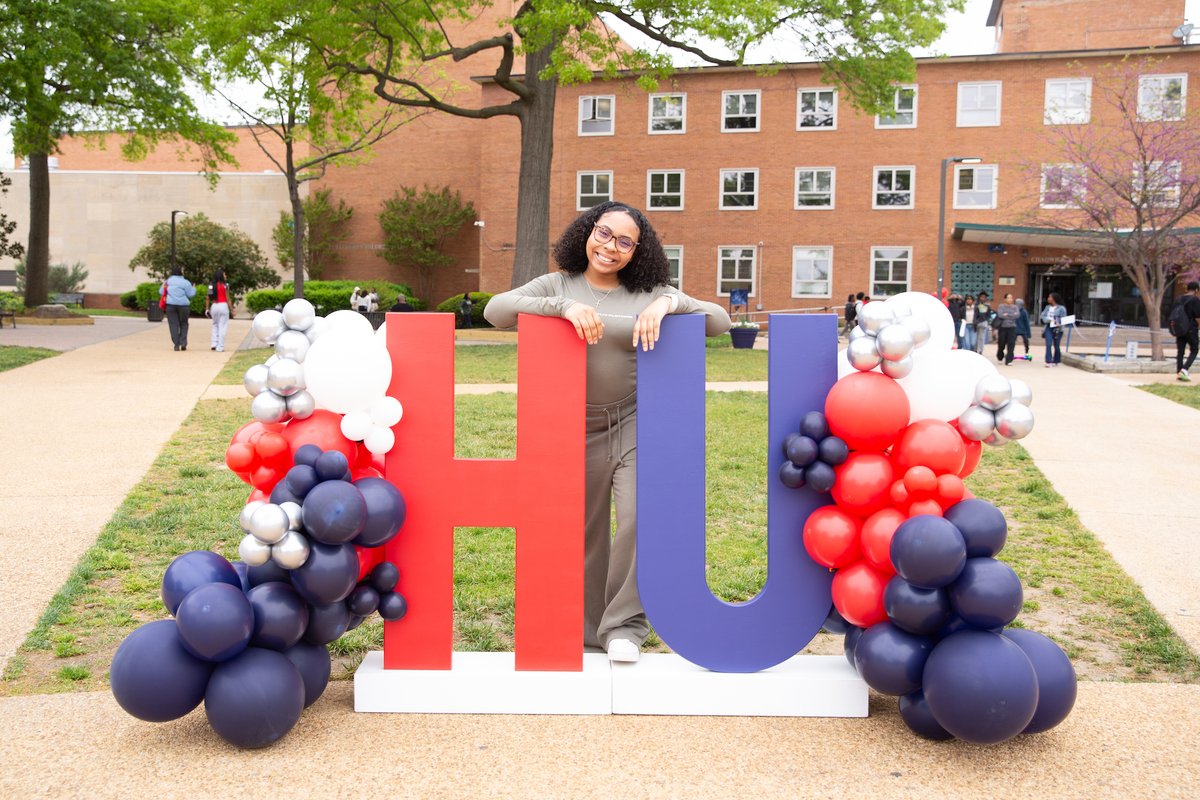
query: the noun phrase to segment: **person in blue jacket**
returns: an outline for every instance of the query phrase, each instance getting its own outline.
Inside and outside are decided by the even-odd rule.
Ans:
[[[1027,360],[1030,354],[1031,320],[1023,298],[1017,298],[1015,302],[1018,308],[1018,314],[1016,326],[1016,337],[1022,341],[1024,348],[1024,354]]]
[[[174,351],[187,350],[188,328],[190,309],[190,300],[196,293],[194,285],[184,277],[180,266],[175,266],[160,290],[160,295],[165,298],[165,311]]]

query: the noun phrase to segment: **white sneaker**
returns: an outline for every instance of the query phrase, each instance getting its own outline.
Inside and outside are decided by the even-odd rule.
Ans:
[[[1178,373],[1177,380],[1181,381],[1190,382],[1190,375],[1188,369],[1183,369]]]
[[[610,641],[607,646],[607,652],[610,662],[634,663],[638,661],[640,657],[640,647],[630,639],[618,638]]]

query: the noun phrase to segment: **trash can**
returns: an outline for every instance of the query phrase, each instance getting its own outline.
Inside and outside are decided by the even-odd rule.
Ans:
[[[159,305],[157,299],[148,300],[147,313],[147,320],[151,322],[161,322],[164,317],[164,311]]]

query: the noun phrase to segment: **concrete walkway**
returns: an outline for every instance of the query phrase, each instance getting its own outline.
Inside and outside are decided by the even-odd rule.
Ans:
[[[125,716],[107,692],[0,699],[0,797],[224,797],[256,790],[297,797],[360,797],[376,789],[400,797],[838,797],[928,797],[931,789],[943,797],[1193,797],[1200,793],[1200,685],[1082,684],[1074,715],[1057,730],[990,748],[925,742],[906,732],[890,699],[874,697],[871,720],[425,716],[355,715],[350,684],[336,683],[280,744],[264,752],[236,752],[214,736],[200,711],[172,724],[150,725]],[[74,344],[61,356],[0,374],[0,434],[6,453],[0,472],[0,658],[11,655],[87,547],[201,396],[245,397],[242,387],[208,387],[227,356],[207,350],[207,321],[192,325],[192,350],[175,354],[161,325],[149,330],[121,321],[128,333],[90,345]],[[1043,472],[1192,646],[1200,650],[1197,521],[1185,512],[1194,506],[1194,475],[1178,474],[1167,465],[1195,462],[1200,412],[1143,393],[1120,379],[1033,363],[1006,368],[1033,386],[1037,428],[1024,443]],[[229,341],[244,338],[249,321],[234,320]],[[762,389],[762,383],[719,388]]]

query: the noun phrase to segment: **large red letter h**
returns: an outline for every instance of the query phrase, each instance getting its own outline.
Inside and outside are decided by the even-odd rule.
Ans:
[[[519,339],[516,460],[457,459],[454,454],[454,316],[448,314],[388,313],[386,343],[394,366],[388,394],[402,401],[405,415],[395,430],[397,442],[386,458],[386,477],[405,495],[408,517],[399,535],[387,545],[386,557],[401,569],[400,588],[410,607],[404,619],[385,624],[384,661],[386,669],[450,669],[453,631],[453,530],[455,526],[510,526],[516,528],[515,661],[517,670],[582,670],[583,577],[585,345],[563,319],[521,315]]]

